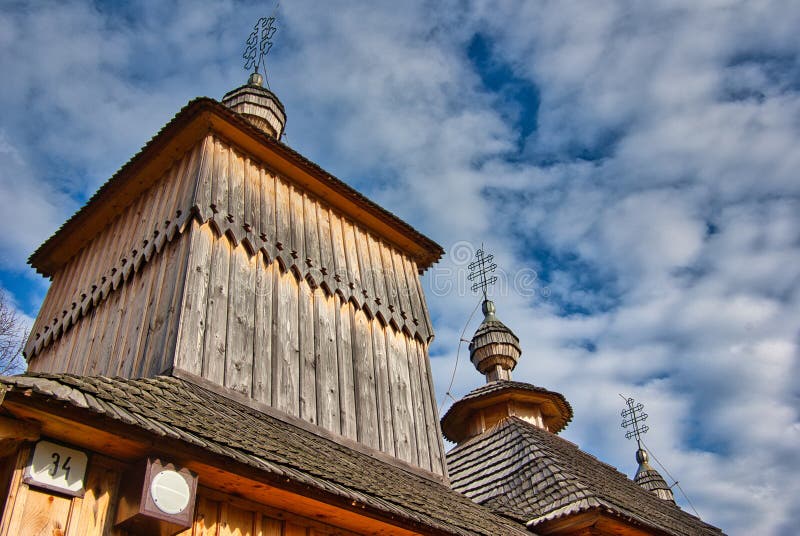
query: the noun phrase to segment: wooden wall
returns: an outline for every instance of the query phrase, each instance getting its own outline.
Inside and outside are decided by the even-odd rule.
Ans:
[[[83,318],[120,289],[151,262],[158,261],[166,245],[188,229],[191,221],[210,224],[218,234],[225,234],[234,245],[242,244],[251,257],[260,250],[269,262],[277,261],[286,269],[331,293],[336,292],[372,315],[427,342],[431,340],[433,333],[414,260],[395,247],[348,218],[327,207],[324,201],[311,197],[289,179],[277,175],[210,134],[204,140],[176,162],[165,175],[130,206],[120,208],[120,215],[103,229],[55,274],[25,348],[25,355],[30,360],[67,333]]]
[[[91,458],[86,477],[86,490],[83,497],[70,497],[29,486],[21,480],[31,449],[25,446],[15,455],[0,461],[11,464],[11,478],[0,492],[0,506],[5,505],[0,517],[0,536],[127,536],[127,531],[113,526],[121,476],[126,466],[120,462],[95,453]],[[355,533],[319,522],[315,520],[228,495],[210,488],[200,487],[197,494],[193,526],[177,536],[355,536]]]
[[[176,354],[175,367],[237,391],[275,408],[439,474],[444,474],[443,451],[427,353],[427,344],[408,332],[394,327],[337,293],[331,293],[282,268],[280,262],[269,262],[262,253],[251,257],[242,245],[235,246],[224,236],[218,237],[211,226],[194,223]]]
[[[290,179],[278,175],[211,135],[177,161],[167,173],[56,273],[26,349],[31,371],[138,377],[155,375],[174,367],[202,377],[322,427],[443,476],[446,470],[427,351],[433,333],[415,262],[406,253],[310,195]]]
[[[189,240],[182,238],[164,244],[157,262],[149,262],[131,274],[131,278],[90,309],[47,347],[34,358],[29,360],[28,371],[33,372],[63,372],[81,375],[95,375],[132,377],[147,377],[159,374],[172,366],[174,343],[180,319],[176,306],[182,299]]]

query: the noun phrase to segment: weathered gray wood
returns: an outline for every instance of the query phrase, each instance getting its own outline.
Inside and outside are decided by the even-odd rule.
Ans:
[[[416,353],[420,363],[420,371],[425,373],[422,379],[423,401],[428,403],[428,409],[425,410],[428,417],[426,425],[432,466],[434,472],[440,474],[446,474],[446,465],[444,447],[438,420],[438,410],[435,395],[435,391],[430,366],[430,362],[427,351],[427,345],[415,339],[416,345]]]
[[[272,318],[273,288],[275,264],[265,265],[263,261],[263,257],[260,253],[255,264],[256,273],[254,325],[254,354],[252,395],[255,400],[269,404],[272,399],[272,348],[273,326]]]
[[[395,454],[394,427],[392,416],[392,402],[390,388],[386,342],[386,328],[373,318],[369,323],[373,347],[373,358],[375,377],[380,444],[380,449],[391,454]]]
[[[223,143],[215,139],[214,150],[211,197],[211,207],[214,213],[219,215],[223,218],[227,216],[229,212],[228,207],[228,179],[229,159],[227,149]]]
[[[320,254],[319,259],[319,267],[325,277],[326,280],[330,281],[335,273],[335,266],[333,258],[333,249],[331,228],[330,215],[330,211],[317,202],[316,207]]]
[[[273,406],[294,416],[299,416],[299,344],[297,320],[298,316],[298,289],[293,275],[276,270],[276,301],[273,308],[273,321],[275,326],[273,364],[274,369],[273,382]]]
[[[229,180],[228,213],[226,214],[229,226],[235,231],[235,235],[239,238],[243,236],[243,229],[245,206],[244,165],[242,156],[234,150],[229,148],[228,150],[229,160]]]
[[[201,377],[202,369],[206,312],[211,262],[211,253],[215,237],[208,224],[201,226],[195,221],[189,233],[190,247],[187,276],[184,295],[181,306],[181,319],[176,348],[175,361],[176,367]]]
[[[401,306],[399,300],[397,285],[396,276],[393,264],[392,253],[392,249],[386,244],[380,241],[379,245],[386,286],[386,306],[393,315],[400,318]]]
[[[291,210],[289,192],[289,186],[284,180],[277,178],[275,183],[276,207],[276,237],[277,243],[285,256],[284,260],[290,257],[290,253],[292,248],[291,241]]]
[[[426,426],[428,416],[423,397],[419,359],[416,352],[414,340],[402,332],[398,337],[402,346],[401,350],[406,357],[409,370],[409,389],[412,401],[411,406],[415,434],[415,441],[417,452],[417,464],[424,469],[431,470],[430,447],[428,441],[428,432]]]
[[[168,306],[165,302],[171,289],[169,283],[172,279],[172,272],[175,268],[170,264],[174,254],[174,244],[165,244],[160,262],[154,262],[150,264],[154,272],[154,281],[150,293],[150,299],[147,306],[146,327],[143,333],[143,340],[140,350],[137,355],[134,370],[135,377],[146,377],[151,374],[151,367],[154,356],[161,342],[161,336],[164,325],[167,319],[166,315]]]
[[[94,316],[94,309],[78,322],[79,329],[75,339],[75,343],[68,367],[69,371],[74,374],[84,374],[87,365],[86,360],[86,356],[92,345],[92,334],[96,326],[91,321]]]
[[[333,267],[332,280],[338,284],[339,288],[347,290],[349,280],[346,255],[344,241],[344,232],[342,226],[342,221],[340,217],[329,210],[331,226],[331,236],[333,263]]]
[[[128,283],[130,299],[126,305],[125,318],[121,320],[119,334],[117,341],[118,353],[120,357],[116,374],[110,374],[125,377],[131,377],[139,344],[145,304],[149,290],[152,268],[138,271]]]
[[[411,306],[412,322],[419,327],[424,327],[426,324],[425,314],[419,294],[418,278],[413,263],[407,257],[403,257],[403,261]]]
[[[430,324],[415,265],[407,256],[359,224],[349,221],[295,183],[269,173],[263,166],[233,151],[226,142],[208,137],[174,166],[91,242],[89,250],[78,254],[53,278],[60,290],[49,294],[46,302],[61,334],[60,318],[77,319],[75,326],[53,339],[51,354],[35,363],[53,368],[59,355],[68,370],[72,357],[84,367],[75,372],[107,373],[131,376],[155,374],[170,365],[239,391],[297,417],[442,474],[443,456],[429,371],[423,366]],[[213,222],[191,221],[184,227],[177,211],[189,211],[188,200],[216,206]],[[246,240],[264,253],[238,246],[232,251],[231,242]],[[275,257],[292,272],[282,275]],[[308,286],[324,282],[325,291]],[[102,361],[110,352],[120,358]],[[214,236],[214,228],[231,237]],[[284,248],[282,253],[273,246],[279,241]],[[408,340],[418,334],[421,342]]]
[[[197,207],[204,221],[211,217],[213,213],[211,206],[213,203],[213,176],[215,172],[214,162],[216,157],[215,145],[215,141],[212,135],[208,134],[204,139],[202,143],[202,155],[194,190],[194,198],[191,204]]]
[[[260,224],[257,230],[269,244],[275,245],[277,241],[276,236],[276,225],[275,220],[276,208],[275,185],[275,177],[270,173],[263,169],[259,169],[260,181],[259,201],[260,205]]]
[[[391,329],[386,329],[386,340],[389,375],[389,386],[392,396],[392,420],[394,427],[395,448],[397,449],[397,457],[410,463],[417,464],[417,439],[414,427],[413,402],[410,391],[410,380],[408,370],[408,357],[404,343],[404,335]]]
[[[354,375],[358,441],[380,450],[380,441],[377,408],[375,372],[373,358],[372,337],[368,319],[362,310],[355,310],[351,308],[352,314],[351,320],[352,330]]]
[[[300,360],[300,388],[299,392],[300,418],[312,423],[317,423],[316,377],[317,373],[315,354],[315,331],[316,331],[313,293],[305,280],[299,280],[298,285],[298,318],[297,322],[299,334]]]
[[[159,287],[158,303],[151,326],[151,331],[144,355],[142,368],[144,376],[153,376],[161,373],[172,365],[172,358],[174,354],[177,329],[177,321],[176,314],[179,310],[179,306],[182,296],[186,273],[189,238],[186,234],[177,236],[168,246],[157,262],[165,267]]]
[[[225,237],[217,237],[213,244],[209,279],[208,300],[206,308],[206,327],[204,336],[203,359],[203,377],[220,385],[224,385],[225,356],[227,351],[228,292],[230,265],[230,245]]]
[[[112,361],[116,361],[117,357],[116,353],[115,343],[120,320],[124,311],[126,294],[125,289],[119,289],[101,304],[102,314],[105,318],[105,325],[102,330],[99,339],[96,343],[91,355],[90,360],[89,375],[107,375]]]
[[[354,350],[351,327],[351,303],[343,302],[338,294],[333,297],[335,301],[336,343],[340,399],[340,423],[342,435],[352,439],[358,439],[357,426],[357,417],[355,397],[354,368],[353,362]]]
[[[229,277],[228,315],[226,352],[225,385],[247,396],[251,394],[252,377],[253,373],[254,335],[255,270],[253,265],[258,259],[251,261],[244,247],[240,245],[231,251],[231,261]]]
[[[174,280],[172,294],[170,299],[162,351],[156,353],[158,365],[153,370],[153,374],[162,374],[174,366],[174,356],[176,351],[178,334],[180,327],[182,310],[181,305],[183,301],[188,270],[188,257],[191,244],[188,234],[177,236],[174,240],[180,248],[176,255],[177,268],[173,274]]]
[[[411,298],[408,293],[408,283],[406,279],[406,275],[402,257],[398,251],[394,250],[392,253],[392,261],[393,271],[397,285],[397,298],[400,304],[400,314],[405,319],[411,320],[412,315],[411,308]]]
[[[290,218],[291,222],[290,241],[290,251],[293,259],[293,263],[299,266],[302,272],[304,271],[306,255],[304,245],[304,226],[303,199],[304,195],[302,191],[293,186],[290,189]]]
[[[243,161],[244,181],[244,211],[243,220],[241,224],[247,234],[252,246],[257,249],[257,243],[253,240],[260,222],[260,181],[259,170],[252,163],[250,159],[245,157]]]
[[[327,295],[318,287],[314,292],[315,319],[314,342],[316,369],[315,379],[316,383],[317,417],[318,424],[328,430],[340,433],[340,400],[338,370],[334,304],[334,299]]]
[[[366,232],[356,226],[354,229],[355,243],[356,241],[357,261],[361,277],[362,291],[366,300],[365,304],[369,306],[372,311],[376,310],[374,306],[375,289],[373,279],[374,276],[370,256],[369,246]]]
[[[304,229],[305,233],[304,240],[304,252],[305,256],[302,258],[304,269],[310,269],[310,273],[314,274],[315,284],[319,285],[321,273],[319,273],[320,265],[320,242],[317,217],[316,202],[307,195],[303,195]]]
[[[371,234],[366,235],[369,252],[369,262],[373,278],[373,283],[374,293],[372,297],[372,302],[374,306],[383,309],[387,308],[389,303],[383,266],[381,253],[379,244]],[[384,318],[388,323],[389,318],[387,314]]]
[[[362,287],[359,263],[359,256],[356,244],[356,240],[355,229],[350,221],[342,219],[343,235],[349,287],[359,292],[361,291]],[[358,296],[359,303],[363,303],[364,299],[363,295]]]

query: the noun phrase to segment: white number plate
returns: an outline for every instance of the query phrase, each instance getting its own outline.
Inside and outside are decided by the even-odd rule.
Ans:
[[[37,486],[75,496],[83,496],[85,475],[89,457],[85,452],[63,446],[59,444],[44,440],[41,440],[35,445],[31,461],[26,470],[25,482],[31,485]]]

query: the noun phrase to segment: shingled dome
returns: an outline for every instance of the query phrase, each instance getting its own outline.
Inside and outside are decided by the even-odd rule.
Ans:
[[[653,493],[660,498],[675,503],[674,494],[660,473],[649,465],[647,452],[643,449],[639,449],[636,454],[636,458],[639,465],[638,469],[635,475],[634,480],[639,486]]]
[[[504,324],[495,315],[496,310],[493,301],[485,300],[482,307],[485,318],[475,333],[469,346],[471,360],[478,371],[485,375],[488,382],[499,380],[511,380],[511,371],[515,368],[521,354],[521,350],[518,337]]]
[[[250,77],[247,84],[231,91],[223,97],[222,103],[234,111],[242,115],[260,130],[279,140],[283,132],[286,121],[286,114],[283,105],[274,93],[263,87],[263,77],[258,73],[253,73]]]

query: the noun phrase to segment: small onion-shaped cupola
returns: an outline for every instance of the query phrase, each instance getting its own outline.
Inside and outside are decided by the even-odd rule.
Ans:
[[[484,319],[476,331],[469,345],[470,355],[473,364],[486,378],[486,384],[479,387],[451,406],[441,420],[443,434],[448,440],[460,444],[485,432],[504,420],[513,417],[524,420],[533,425],[556,434],[565,427],[572,417],[572,409],[562,394],[526,383],[511,380],[511,372],[516,366],[521,356],[521,350],[518,337],[497,318],[495,304],[487,299],[483,303]]]
[[[263,87],[263,76],[259,73],[252,73],[249,78],[247,84],[231,91],[223,97],[222,103],[243,116],[260,130],[277,139],[281,138],[286,122],[286,115],[283,105],[274,93]]]
[[[633,481],[643,488],[653,493],[662,499],[675,503],[674,495],[671,489],[659,472],[649,465],[649,458],[647,453],[644,449],[639,448],[636,453],[636,459],[639,465]]]
[[[486,383],[499,380],[511,380],[511,372],[516,366],[521,355],[521,350],[518,337],[504,324],[497,318],[495,304],[489,300],[484,300],[482,307],[484,319],[472,338],[469,347],[471,361],[480,373],[486,376]]]

